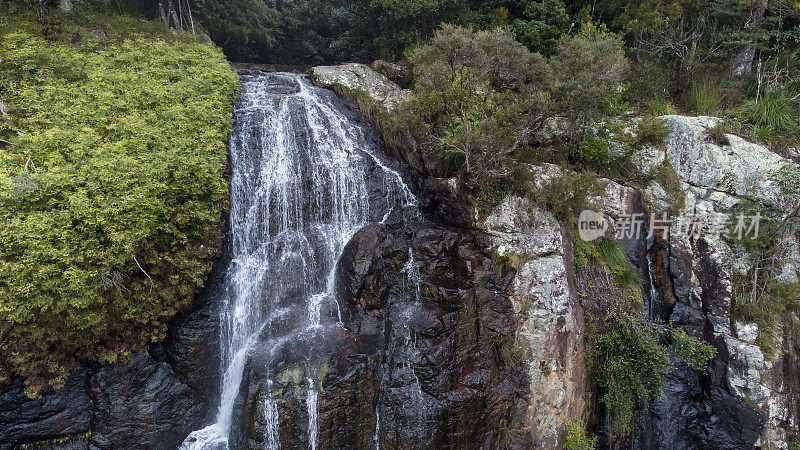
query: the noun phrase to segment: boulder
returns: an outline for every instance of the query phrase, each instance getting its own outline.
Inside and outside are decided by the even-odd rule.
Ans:
[[[412,93],[408,90],[403,90],[385,76],[373,70],[368,65],[357,63],[351,63],[332,66],[318,66],[311,69],[312,76],[317,83],[325,87],[331,87],[339,85],[351,90],[363,90],[369,97],[383,105],[386,110],[390,111],[409,98]]]

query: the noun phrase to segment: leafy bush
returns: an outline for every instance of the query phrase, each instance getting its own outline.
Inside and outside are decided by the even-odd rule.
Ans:
[[[605,191],[605,186],[598,178],[596,174],[589,172],[578,173],[567,171],[562,174],[551,179],[539,190],[531,193],[533,199],[533,203],[550,211],[558,219],[564,221],[577,217],[580,213],[589,206],[589,197],[602,195]]]
[[[674,369],[668,357],[667,346],[660,342],[662,333],[671,329],[647,322],[643,322],[635,311],[614,311],[607,317],[603,332],[590,333],[587,337],[588,346],[587,360],[594,373],[594,377],[602,391],[600,401],[605,404],[608,433],[611,440],[616,441],[631,433],[638,402],[646,409],[652,396],[660,396],[664,385],[664,376]],[[672,329],[673,349],[676,355],[684,360],[691,368],[704,372],[708,371],[709,362],[716,352],[710,344],[690,336],[681,330]]]
[[[202,285],[218,248],[228,194],[225,176],[227,156],[226,143],[237,80],[220,51],[185,34],[138,34],[137,28],[125,30],[124,37],[83,35],[80,46],[60,42],[57,35],[50,42],[28,30],[38,30],[22,12],[3,17],[25,25],[0,36],[0,96],[14,106],[10,122],[15,134],[5,137],[19,145],[0,151],[0,323],[0,379],[15,373],[26,377],[32,393],[51,382],[57,385],[80,360],[112,362],[164,337],[167,321],[192,302],[193,293]],[[65,19],[62,28],[75,27]]]
[[[676,112],[675,108],[669,100],[661,98],[651,98],[643,102],[641,108],[641,115],[647,117],[657,117],[659,116],[675,114]]]
[[[623,86],[630,63],[625,57],[624,46],[620,37],[610,32],[602,25],[585,24],[578,34],[563,37],[559,40],[556,53],[550,61],[556,84],[553,96],[558,113],[562,114],[576,122],[588,122],[595,121],[609,114],[617,113],[622,102]]]
[[[597,445],[597,437],[588,435],[582,421],[578,420],[578,421],[569,422],[567,425],[567,437],[563,449],[566,450],[594,450]]]
[[[680,358],[690,367],[698,372],[705,373],[709,373],[709,361],[716,355],[716,350],[711,344],[697,339],[687,334],[684,330],[678,329],[673,329],[671,333],[674,340],[672,348],[676,356]]]
[[[608,432],[611,439],[616,440],[631,433],[638,399],[646,408],[652,395],[659,395],[664,385],[664,376],[671,371],[672,367],[664,347],[659,344],[659,327],[625,316],[616,316],[606,333],[589,335],[589,350],[587,357],[595,373],[595,378],[602,391],[600,399],[606,406]]]
[[[570,25],[570,19],[562,0],[545,0],[541,2],[526,2],[524,9],[524,18],[517,19],[512,24],[517,40],[524,44],[532,51],[548,56],[554,53],[558,38],[568,30]]]
[[[646,117],[638,122],[636,135],[641,144],[652,145],[657,145],[662,143],[670,134],[672,130],[671,129],[665,120],[657,117]]]
[[[548,97],[542,90],[541,82],[546,82],[547,64],[540,55],[532,54],[508,32],[500,29],[480,32],[448,25],[439,30],[429,44],[418,47],[409,56],[416,75],[415,94],[410,103],[409,109],[414,112],[420,122],[426,123],[420,141],[434,141],[433,149],[444,163],[443,175],[450,176],[457,169],[473,174],[466,181],[509,175],[511,171],[507,165],[508,156],[516,151],[523,142],[521,134],[542,120]],[[534,76],[540,73],[546,74],[541,77]]]
[[[609,170],[617,158],[611,153],[612,144],[607,138],[591,133],[584,137],[577,145],[577,147],[572,154],[572,160],[580,166],[593,169],[601,172],[605,172]]]
[[[664,190],[668,196],[670,213],[674,214],[678,214],[685,208],[686,200],[686,194],[683,190],[680,177],[676,172],[669,161],[666,160],[654,168],[652,174],[655,180]]]

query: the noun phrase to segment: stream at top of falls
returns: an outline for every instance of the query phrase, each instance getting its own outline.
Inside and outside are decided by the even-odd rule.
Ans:
[[[288,342],[312,335],[327,327],[341,327],[341,310],[335,294],[335,268],[344,248],[355,232],[369,223],[384,222],[394,213],[418,214],[415,198],[398,173],[383,160],[380,144],[366,127],[353,118],[333,92],[315,86],[303,75],[283,73],[242,76],[242,92],[235,108],[230,150],[232,169],[230,219],[231,258],[224,276],[224,292],[220,308],[221,391],[214,423],[188,435],[181,449],[226,449],[246,362],[254,343],[260,342],[271,356],[279,354]],[[320,384],[309,377],[302,386],[306,393],[308,448],[317,446],[317,397]],[[278,448],[278,410],[268,392],[263,404],[265,421],[264,449]]]

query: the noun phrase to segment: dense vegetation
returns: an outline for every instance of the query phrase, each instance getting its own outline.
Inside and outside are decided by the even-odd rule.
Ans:
[[[0,96],[6,111],[0,118],[0,236],[0,381],[12,374],[24,375],[33,392],[50,383],[58,384],[80,360],[114,361],[165,336],[166,322],[189,303],[207,275],[220,240],[223,212],[227,201],[226,142],[237,79],[219,50],[184,33],[164,32],[162,25],[124,16],[109,16],[92,13],[64,15],[51,10],[44,25],[22,4],[0,4]]]

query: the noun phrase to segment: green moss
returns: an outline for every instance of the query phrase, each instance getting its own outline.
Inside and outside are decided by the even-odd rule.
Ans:
[[[0,151],[0,322],[5,323],[0,348],[0,378],[15,373],[26,377],[32,394],[48,384],[58,385],[79,360],[119,362],[164,336],[168,320],[191,303],[194,292],[202,286],[218,248],[228,195],[226,178],[228,133],[238,80],[219,50],[183,33],[142,33],[152,25],[126,17],[106,17],[112,27],[106,30],[98,15],[77,21],[52,11],[51,22],[58,19],[62,33],[43,37],[44,29],[33,21],[26,8],[3,3],[0,14],[0,95],[9,107],[10,118],[0,137],[16,143]],[[64,41],[77,33],[81,39]],[[77,23],[92,23],[88,30]]]
[[[299,396],[300,392],[301,383],[302,377],[302,372],[300,368],[295,366],[295,367],[284,370],[277,378],[278,382],[285,387],[290,384],[292,385],[295,396]]]

